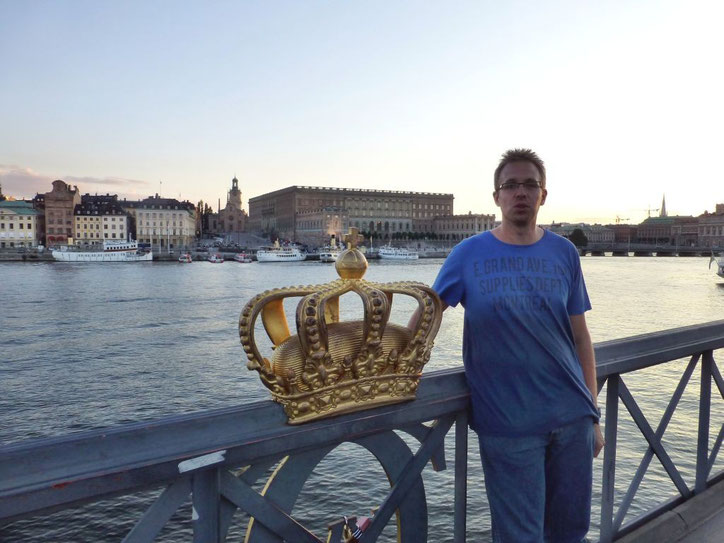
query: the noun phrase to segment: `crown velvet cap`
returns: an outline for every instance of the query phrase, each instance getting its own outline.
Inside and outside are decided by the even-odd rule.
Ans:
[[[361,237],[353,227],[345,238],[348,248],[337,257],[336,270],[341,278],[326,284],[280,288],[263,292],[249,301],[242,311],[239,322],[240,340],[248,359],[247,367],[259,373],[262,383],[270,390],[274,400],[282,404],[291,425],[340,414],[414,399],[423,367],[428,360],[442,318],[442,304],[436,293],[426,284],[408,281],[380,284],[362,280],[367,267],[366,257],[355,247]],[[415,298],[420,309],[420,316],[412,329],[388,322],[394,293]],[[339,297],[353,291],[361,298],[364,314],[362,320],[339,322]],[[262,356],[254,339],[254,325],[260,313],[266,333],[275,347],[271,360]],[[297,335],[291,335],[283,308],[283,300],[289,297],[302,297],[296,309]]]

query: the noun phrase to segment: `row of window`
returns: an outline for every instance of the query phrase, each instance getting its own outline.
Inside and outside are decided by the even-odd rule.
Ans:
[[[700,227],[699,231],[700,235],[720,235],[718,236],[724,235],[724,226],[710,226],[706,227]]]
[[[15,225],[15,223],[8,223],[8,229],[13,230]],[[4,230],[6,228],[6,224],[4,223],[0,223],[0,230]],[[18,225],[18,229],[24,229],[24,223],[19,223]],[[32,225],[31,223],[27,223],[27,228],[28,230],[32,230]]]
[[[30,221],[34,217],[30,216],[26,217],[27,216],[16,215],[6,214],[2,214],[2,215],[1,219],[10,221],[15,220],[23,221],[26,220]]]

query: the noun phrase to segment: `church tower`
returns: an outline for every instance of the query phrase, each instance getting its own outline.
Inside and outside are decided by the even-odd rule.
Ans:
[[[237,210],[241,210],[242,200],[242,196],[241,192],[238,187],[238,180],[235,176],[232,180],[232,186],[228,193],[227,200],[227,206],[229,205]]]
[[[667,217],[668,215],[666,210],[665,195],[664,193],[660,210],[660,217]]]

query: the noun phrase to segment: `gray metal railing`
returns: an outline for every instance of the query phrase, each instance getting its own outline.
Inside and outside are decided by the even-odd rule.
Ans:
[[[431,372],[422,377],[417,400],[297,426],[287,425],[280,406],[268,401],[229,408],[0,447],[0,524],[143,490],[165,488],[125,537],[124,542],[152,542],[181,505],[191,499],[194,542],[224,541],[234,514],[239,508],[254,518],[248,527],[247,541],[323,542],[290,514],[307,479],[321,460],[342,442],[354,442],[372,453],[383,468],[390,486],[361,541],[375,541],[393,515],[397,515],[398,541],[418,543],[427,539],[427,508],[421,473],[429,461],[435,470],[446,469],[444,440],[454,424],[454,511],[453,530],[455,543],[465,542],[468,433],[467,428],[468,393],[463,372],[459,369]],[[724,346],[724,320],[711,323],[607,342],[596,345],[600,388],[607,382],[605,410],[606,447],[604,456],[601,513],[601,543],[612,541],[675,506],[724,477],[724,473],[710,474],[724,437],[724,423],[710,451],[709,440],[712,378],[724,398],[724,385],[712,352]],[[698,438],[696,450],[696,483],[689,489],[660,440],[697,365],[701,366]],[[687,357],[691,359],[656,431],[644,416],[623,379],[627,373]],[[614,496],[619,399],[628,410],[649,447],[617,510]],[[654,454],[659,459],[678,490],[678,495],[626,524],[622,523]],[[331,524],[326,541],[340,541],[342,523]],[[254,489],[254,485],[277,466],[261,492]],[[420,446],[411,448],[395,431],[410,435]]]

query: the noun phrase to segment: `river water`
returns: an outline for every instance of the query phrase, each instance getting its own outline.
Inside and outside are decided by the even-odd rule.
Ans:
[[[0,362],[0,444],[38,438],[267,399],[267,393],[254,372],[247,371],[236,327],[241,307],[254,295],[266,289],[290,285],[322,283],[336,278],[334,266],[312,262],[275,264],[197,263],[184,265],[174,263],[102,264],[31,263],[0,263],[2,355]],[[708,269],[705,258],[583,257],[582,262],[593,310],[586,315],[594,342],[721,319],[724,314],[724,282]],[[344,514],[366,515],[384,497],[385,481],[381,468],[353,445],[344,445],[324,460],[304,489],[294,513],[325,539],[324,526]],[[0,541],[120,541],[140,516],[150,497],[143,493],[0,527]],[[694,378],[663,440],[687,483],[692,484],[696,444],[696,415],[698,378]],[[657,424],[683,370],[683,361],[629,375],[625,380],[654,428]],[[452,498],[452,469],[435,473],[427,467],[424,474],[430,520],[429,540],[451,540]],[[475,438],[471,434],[469,468],[468,541],[489,541],[489,520]],[[461,364],[462,308],[447,310],[427,371]],[[617,468],[617,493],[624,493],[646,447],[622,407]],[[372,262],[365,278],[372,281],[417,280],[431,285],[443,260],[430,259],[404,263]],[[629,515],[635,515],[677,492],[660,465],[654,459]],[[168,541],[189,540],[188,510],[181,510],[158,539]],[[597,536],[601,460],[596,465],[592,539]],[[345,486],[346,463],[361,456],[358,482]],[[724,416],[721,398],[713,397],[713,439]],[[408,301],[393,309],[392,320],[405,324],[413,305]],[[352,318],[360,303],[346,296],[342,298],[343,317]],[[242,515],[231,532],[241,540],[245,521]],[[394,540],[394,529],[390,525],[381,540]],[[449,447],[448,458],[452,467],[453,450]],[[724,469],[720,458],[714,471]]]

